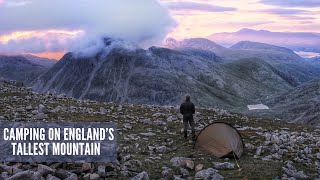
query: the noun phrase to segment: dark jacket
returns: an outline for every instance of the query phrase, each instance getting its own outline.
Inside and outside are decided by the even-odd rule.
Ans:
[[[194,104],[190,101],[185,101],[185,102],[181,104],[180,108],[180,112],[183,116],[183,118],[184,120],[189,119],[193,119],[193,115],[195,112],[195,108]]]

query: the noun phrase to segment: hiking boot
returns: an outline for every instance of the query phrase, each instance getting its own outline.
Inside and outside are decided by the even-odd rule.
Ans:
[[[187,139],[187,132],[185,130],[184,134],[184,138]]]

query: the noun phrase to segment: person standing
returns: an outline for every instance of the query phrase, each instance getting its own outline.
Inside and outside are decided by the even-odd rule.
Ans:
[[[188,124],[190,124],[192,132],[192,138],[195,139],[195,125],[193,117],[193,115],[195,112],[195,105],[191,102],[190,98],[191,99],[189,95],[187,95],[185,100],[186,101],[182,103],[180,107],[180,112],[183,116],[184,132],[184,138],[187,139],[187,134]]]

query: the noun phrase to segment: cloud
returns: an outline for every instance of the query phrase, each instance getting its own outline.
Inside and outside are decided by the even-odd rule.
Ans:
[[[273,23],[273,21],[248,21],[244,22],[234,21],[228,21],[228,22],[212,23],[207,24],[210,26],[225,26],[229,25],[229,26],[241,28],[244,27],[252,27],[260,25]]]
[[[260,12],[264,12],[274,14],[283,15],[287,15],[302,14],[312,14],[312,12],[310,11],[298,9],[286,9],[278,8],[274,8],[272,9],[266,9],[258,11]]]
[[[197,10],[201,11],[216,12],[232,11],[236,11],[238,9],[231,7],[226,7],[218,6],[210,4],[205,3],[187,2],[169,2],[165,3],[167,7],[173,10]]]
[[[4,5],[7,7],[22,6],[24,6],[28,4],[29,3],[31,2],[29,1],[17,1],[11,0],[13,1],[8,1],[4,2],[4,0],[3,1]],[[1,1],[0,3],[1,5]]]
[[[307,16],[309,17],[305,16],[299,16],[289,15],[286,15],[282,16],[282,17],[288,20],[315,20],[318,18]]]
[[[77,32],[45,31],[36,32],[31,30],[30,32],[18,32],[10,34],[6,36],[2,36],[0,39],[0,53],[11,53],[15,54],[24,53],[38,53],[50,51],[51,52],[59,52],[64,51],[71,47],[80,40],[79,37],[75,37],[71,34],[80,34],[82,31]]]
[[[320,5],[320,1],[318,0],[261,0],[260,2],[264,4],[280,6],[289,7],[319,7]]]
[[[18,49],[25,51],[36,51],[37,49],[50,51],[59,49],[58,45],[68,49],[72,49],[72,44],[76,44],[74,40],[78,40],[82,38],[86,41],[90,38],[99,38],[107,36],[124,39],[136,43],[143,45],[152,45],[160,42],[175,25],[174,21],[170,16],[167,10],[156,0],[140,0],[136,1],[128,0],[56,0],[49,1],[39,0],[19,0],[11,1],[6,0],[0,7],[0,33],[6,33],[18,31],[34,31],[63,30],[68,31],[81,30],[85,33],[80,37],[69,37],[70,43],[59,41],[65,37],[63,35],[56,39],[50,36],[36,37],[25,39],[12,40],[1,44],[0,51],[4,49],[8,51]]]

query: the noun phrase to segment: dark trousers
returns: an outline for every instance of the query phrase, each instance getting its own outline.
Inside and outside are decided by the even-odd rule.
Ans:
[[[192,134],[194,137],[195,133],[195,126],[194,119],[192,118],[183,118],[184,128],[184,135],[187,136],[188,123],[189,125],[190,123],[191,131],[192,129]]]

